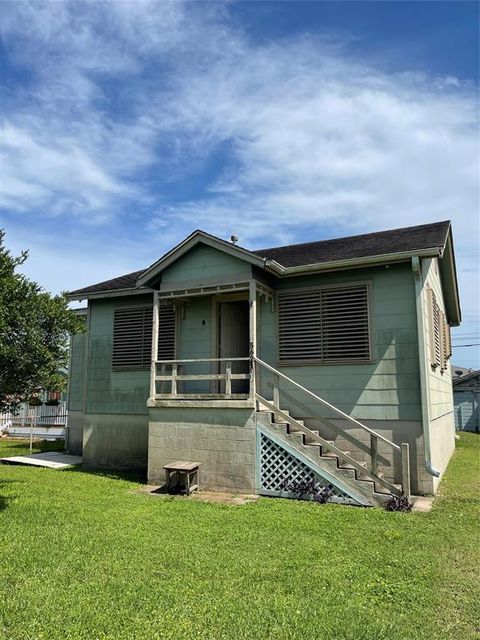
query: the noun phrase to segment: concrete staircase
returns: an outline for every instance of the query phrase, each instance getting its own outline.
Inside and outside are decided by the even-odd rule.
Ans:
[[[366,506],[382,506],[390,499],[393,494],[401,495],[402,491],[401,485],[391,485],[383,480],[383,474],[379,473],[374,475],[369,471],[365,462],[358,462],[353,459],[349,451],[343,450],[339,452],[333,441],[322,439],[319,431],[308,429],[303,421],[292,417],[288,410],[273,411],[260,403],[257,413],[257,423],[266,436],[274,437],[276,441],[284,444],[291,454],[296,455],[315,472],[327,479],[329,483],[350,497],[353,502]],[[323,440],[323,445],[318,441]]]

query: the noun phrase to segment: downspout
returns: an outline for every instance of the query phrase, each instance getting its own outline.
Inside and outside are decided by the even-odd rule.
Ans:
[[[425,465],[428,473],[435,477],[440,477],[440,472],[433,468],[431,456],[430,421],[430,395],[428,382],[427,369],[428,364],[425,340],[425,328],[423,302],[423,280],[421,270],[421,264],[418,255],[412,258],[412,268],[414,275],[415,285],[417,325],[420,377],[421,398],[422,414],[422,425],[424,441],[424,447]]]

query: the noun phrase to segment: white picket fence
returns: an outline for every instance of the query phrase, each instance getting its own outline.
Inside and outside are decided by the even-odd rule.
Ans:
[[[16,413],[4,412],[0,412],[0,432],[10,437],[17,437],[30,439],[30,448],[32,448],[32,443],[33,439],[38,438],[49,440],[62,439],[66,439],[67,433],[67,405],[66,401],[61,401],[57,406],[52,406],[43,404],[38,406],[32,406],[25,403],[21,405]]]

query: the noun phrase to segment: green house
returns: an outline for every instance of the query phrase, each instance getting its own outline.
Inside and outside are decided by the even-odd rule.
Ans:
[[[364,505],[380,504],[393,495],[434,493],[454,449],[454,422],[450,365],[450,327],[461,323],[451,227],[449,221],[362,235],[252,251],[197,230],[146,269],[69,293],[70,300],[87,300],[87,333],[72,338],[69,398],[69,447],[88,467],[145,470],[152,485],[164,482],[164,465],[177,460],[201,462],[201,488],[288,496],[297,493],[305,481],[327,491],[331,500]]]

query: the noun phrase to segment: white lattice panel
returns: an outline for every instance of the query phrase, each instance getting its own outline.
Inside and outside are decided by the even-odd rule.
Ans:
[[[326,487],[330,487],[333,493],[329,501],[356,504],[358,503],[320,475],[316,473],[306,465],[261,432],[260,437],[260,458],[259,462],[260,476],[260,492],[266,495],[284,497],[298,498],[303,496],[292,493],[287,487],[292,485],[314,481],[316,490],[320,491]],[[312,498],[305,494],[304,498]]]

